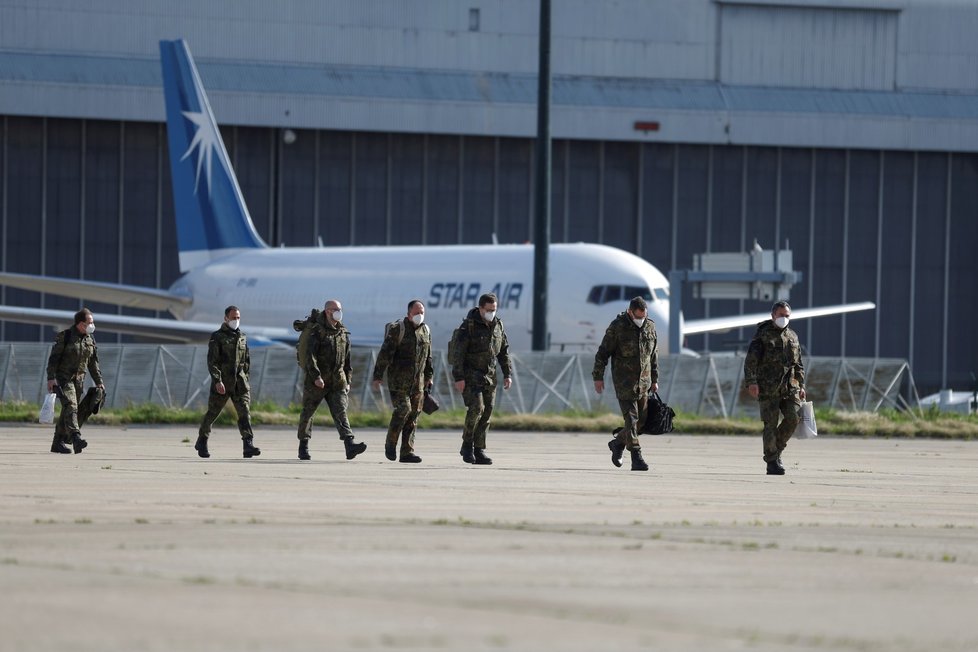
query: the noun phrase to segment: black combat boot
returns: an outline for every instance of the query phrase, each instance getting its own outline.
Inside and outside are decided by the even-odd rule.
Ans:
[[[67,447],[59,434],[55,432],[53,439],[51,447],[51,453],[71,454],[71,449]]]
[[[776,460],[771,462],[767,462],[767,466],[766,475],[784,475],[785,471],[783,467],[780,462],[780,458]]]
[[[208,438],[203,435],[199,435],[195,444],[194,448],[198,453],[199,457],[204,458],[209,458],[210,454],[208,448]]]
[[[474,459],[473,463],[479,465],[492,465],[492,459],[485,455],[485,449],[478,448],[474,448]]]
[[[253,437],[247,437],[242,440],[243,446],[243,458],[249,458],[261,455],[261,450],[253,445]]]
[[[626,446],[616,438],[608,441],[608,446],[611,451],[611,460],[615,467],[621,467],[623,463],[623,454]]]
[[[346,459],[351,460],[365,451],[367,447],[365,443],[362,442],[358,443],[354,443],[354,439],[352,435],[343,439],[345,449]]]
[[[418,463],[422,462],[422,458],[413,453],[401,453],[399,460],[402,463]]]
[[[298,459],[303,460],[310,460],[311,458],[308,447],[308,439],[300,439],[298,450]]]
[[[80,437],[80,433],[74,432],[71,436],[71,440],[73,449],[75,454],[79,454],[87,447],[88,443]]]
[[[396,447],[396,443],[391,443],[387,442],[389,443],[385,443],[385,456],[388,460],[393,461],[397,459]]]
[[[640,449],[635,449],[630,451],[631,457],[631,471],[648,471],[649,467],[643,458],[642,454]]]
[[[460,454],[464,462],[470,464],[474,463],[473,447],[473,443],[463,443],[460,450]]]

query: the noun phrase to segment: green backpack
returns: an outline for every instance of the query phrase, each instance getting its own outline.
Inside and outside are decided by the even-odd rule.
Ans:
[[[405,327],[403,319],[388,323],[385,327],[385,334],[384,336],[385,340],[389,338],[392,332],[396,329],[397,331],[395,345],[395,349],[398,348],[403,340],[405,331]]]
[[[404,338],[405,330],[405,325],[403,319],[388,323],[385,327],[385,340],[389,338],[393,330],[397,331],[395,338],[395,350],[399,348]],[[428,324],[423,324],[419,327],[424,331],[429,331]]]
[[[304,369],[304,362],[308,356],[309,348],[312,335],[322,313],[317,309],[313,309],[308,317],[304,319],[294,321],[293,326],[294,330],[300,333],[296,347],[296,352],[297,364]]]
[[[463,353],[459,351],[459,342],[462,330],[467,329],[470,336],[473,334],[473,325],[470,320],[466,318],[459,326],[453,330],[447,349],[447,361],[450,367],[454,367],[461,366],[463,360],[457,358]]]

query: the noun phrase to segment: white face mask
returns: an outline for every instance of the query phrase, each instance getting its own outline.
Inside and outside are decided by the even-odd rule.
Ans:
[[[411,317],[411,321],[417,326],[420,326],[424,321],[424,315],[422,312]]]
[[[633,318],[632,320],[635,325],[640,328],[643,326],[645,322],[645,318]]]
[[[488,322],[492,322],[495,318],[496,315],[496,311],[489,311],[484,314],[484,319]]]
[[[775,319],[774,322],[777,327],[781,329],[786,328],[789,322],[789,318],[782,316]]]
[[[95,327],[94,323],[91,323],[86,325],[86,332],[88,335],[92,335],[95,331]]]
[[[238,328],[240,324],[240,319],[234,319],[227,322],[229,327],[233,330],[239,329]]]
[[[343,318],[343,314],[342,310],[336,310],[336,311],[332,313],[332,319],[337,322],[341,322]]]

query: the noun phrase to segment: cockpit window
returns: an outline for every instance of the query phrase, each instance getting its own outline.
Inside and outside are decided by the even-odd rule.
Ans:
[[[668,289],[664,288],[656,288],[654,291],[656,299],[659,300],[665,301],[669,300],[669,294]]]
[[[591,288],[589,292],[587,301],[592,304],[601,305],[612,302],[627,301],[637,296],[641,296],[648,301],[654,301],[652,292],[647,288],[636,286],[606,285],[596,285]]]

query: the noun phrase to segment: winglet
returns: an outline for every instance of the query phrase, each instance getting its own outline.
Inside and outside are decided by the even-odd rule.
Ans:
[[[184,272],[209,261],[244,249],[265,248],[265,244],[255,230],[191,54],[184,40],[160,42],[175,215],[177,225],[180,269]]]

